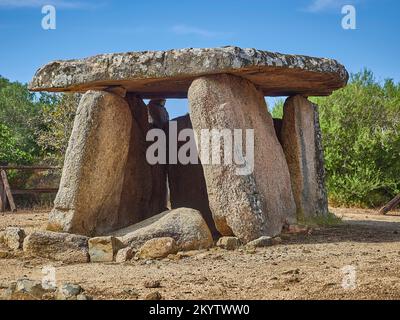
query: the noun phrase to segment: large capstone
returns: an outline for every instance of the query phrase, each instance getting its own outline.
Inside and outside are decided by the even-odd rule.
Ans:
[[[284,114],[281,134],[283,147],[289,168],[291,179],[293,192],[297,208],[297,216],[300,220],[328,214],[328,208],[327,195],[324,182],[325,173],[324,168],[323,152],[321,138],[321,132],[319,124],[318,110],[316,106],[300,95],[296,95],[287,99],[284,106]]]
[[[284,224],[295,221],[296,208],[292,192],[288,167],[286,163],[284,153],[276,135],[272,119],[267,109],[263,94],[248,80],[230,75],[215,75],[202,77],[194,81],[189,90],[190,117],[195,130],[199,132],[203,129],[216,129],[220,132],[225,129],[240,129],[242,133],[242,139],[246,141],[245,137],[250,133],[245,129],[254,129],[254,164],[252,170],[248,172],[237,171],[240,166],[234,163],[227,164],[221,158],[221,164],[213,163],[210,158],[210,164],[203,163],[204,172],[210,206],[217,229],[223,235],[235,235],[245,243],[263,236],[273,236],[279,234]],[[219,150],[224,150],[227,143],[224,138]],[[243,151],[245,151],[248,144],[244,142]],[[249,161],[253,155],[247,155]]]
[[[67,91],[84,92],[88,90],[103,90],[119,86],[130,92],[138,94],[143,98],[184,98],[192,81],[199,76],[228,73],[243,77],[255,84],[264,95],[275,96],[287,96],[298,93],[312,96],[329,95],[332,91],[342,87],[347,83],[348,74],[345,68],[335,60],[305,56],[284,54],[253,49],[228,46],[229,47],[198,49],[194,48],[163,51],[151,51],[105,54],[77,60],[55,61],[48,64],[39,69],[29,85],[29,89],[35,91]]]

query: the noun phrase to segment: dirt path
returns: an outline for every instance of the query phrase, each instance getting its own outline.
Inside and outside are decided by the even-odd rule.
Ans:
[[[339,216],[343,217],[344,223],[338,226],[314,230],[311,235],[300,235],[285,237],[280,245],[268,248],[258,249],[255,253],[244,250],[226,251],[218,249],[196,252],[178,260],[168,260],[144,262],[134,261],[123,264],[115,263],[68,265],[40,259],[28,259],[21,254],[5,259],[0,259],[0,298],[10,282],[24,276],[40,280],[42,267],[46,265],[53,265],[56,269],[57,283],[71,282],[78,283],[85,289],[87,293],[97,299],[142,299],[149,293],[156,290],[166,299],[400,299],[400,213],[379,217],[369,210],[343,209],[331,209]],[[18,225],[30,230],[40,228],[46,220],[46,212],[24,212],[14,215],[0,215],[0,230],[10,225]],[[355,289],[343,289],[342,284],[343,279],[347,279],[342,268],[348,266],[355,270]],[[144,282],[151,279],[161,281],[161,288],[155,289],[144,288]]]

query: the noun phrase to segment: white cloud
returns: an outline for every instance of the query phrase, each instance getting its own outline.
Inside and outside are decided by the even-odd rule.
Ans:
[[[315,13],[335,9],[341,8],[343,6],[347,4],[354,4],[355,1],[347,0],[313,0],[310,4],[305,10],[309,12]]]
[[[208,37],[209,38],[219,36],[219,35],[223,35],[225,33],[210,31],[205,29],[183,25],[174,25],[171,30],[176,34],[181,35],[192,35],[204,37]]]
[[[53,5],[57,8],[75,9],[93,7],[93,5],[86,2],[79,1],[57,0],[0,0],[0,7],[7,8],[30,8],[41,7],[47,5]]]

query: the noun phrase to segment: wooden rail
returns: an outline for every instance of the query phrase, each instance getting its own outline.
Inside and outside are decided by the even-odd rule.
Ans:
[[[13,195],[28,194],[53,193],[55,193],[59,190],[56,188],[48,188],[26,189],[11,189],[8,179],[6,170],[38,171],[53,170],[61,169],[60,167],[50,166],[0,166],[0,212],[5,212],[7,209],[7,202],[9,207],[12,212],[16,212],[17,208],[14,201]]]

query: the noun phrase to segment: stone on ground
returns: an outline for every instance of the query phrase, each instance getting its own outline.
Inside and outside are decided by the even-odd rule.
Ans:
[[[272,246],[277,242],[273,240],[273,238],[267,236],[263,236],[259,238],[254,240],[247,243],[246,246],[251,247],[255,247],[255,248]]]
[[[138,258],[143,259],[158,259],[166,257],[170,254],[174,254],[178,251],[177,248],[176,243],[174,239],[169,237],[164,237],[160,238],[156,238],[146,241],[140,248],[137,254]]]
[[[49,217],[48,231],[60,231],[91,236],[100,235],[123,226],[125,221],[120,221],[118,213],[120,203],[125,167],[128,153],[132,122],[130,110],[127,102],[122,98],[112,93],[93,91],[88,91],[83,96],[79,104],[71,136],[66,154],[60,186],[52,211]]]
[[[240,247],[241,245],[241,244],[240,240],[236,237],[222,237],[218,240],[217,245],[219,247],[228,250],[234,250]]]
[[[120,263],[128,261],[132,259],[134,255],[135,251],[130,247],[125,247],[127,248],[120,249],[117,253],[115,257],[115,261],[118,263]]]
[[[221,165],[203,165],[210,206],[217,229],[222,235],[227,236],[236,235],[242,242],[247,242],[263,236],[274,236],[280,233],[283,225],[295,221],[296,217],[296,209],[291,187],[290,177],[284,154],[275,132],[272,118],[269,113],[262,93],[249,80],[226,74],[222,75],[207,76],[195,79],[189,89],[189,96],[190,115],[194,129],[198,131],[202,129],[216,129],[220,130],[229,129],[242,129],[243,141],[249,133],[245,129],[254,129],[254,166],[251,165],[251,157],[248,157],[247,170],[233,164],[226,164],[221,159]],[[246,150],[248,146],[244,145],[242,155]]]
[[[85,263],[89,261],[88,237],[70,234],[45,231],[36,231],[27,236],[24,241],[23,246],[24,252],[30,255],[49,259],[62,261],[66,263]]]
[[[118,250],[122,248],[122,243],[116,238],[112,236],[105,236],[103,237],[97,237],[89,239],[88,244],[89,248],[90,262],[112,262]]]
[[[59,287],[57,291],[56,299],[59,300],[77,300],[77,298],[81,293],[83,291],[81,286],[76,284],[66,283]]]
[[[324,182],[325,174],[323,160],[323,154],[317,107],[300,95],[296,95],[287,99],[284,106],[284,112],[282,130],[282,134],[283,148],[289,168],[291,179],[293,193],[297,208],[297,216],[299,220],[321,216],[326,216],[328,213],[328,208],[327,195]]]
[[[24,239],[26,235],[24,230],[18,227],[8,227],[5,229],[3,241],[5,245],[9,248],[13,250],[17,250],[22,248],[22,246]]]
[[[10,300],[38,300],[42,299],[44,295],[54,291],[53,289],[44,289],[40,281],[31,280],[26,278],[18,280],[10,285],[6,292],[6,298]]]
[[[184,251],[208,248],[213,245],[213,239],[210,231],[200,212],[196,210],[188,208],[181,208],[167,211],[127,228],[118,231],[114,235],[119,237],[125,246],[130,246],[137,249],[148,240],[161,237],[170,237],[174,239],[177,246],[177,250]]]

